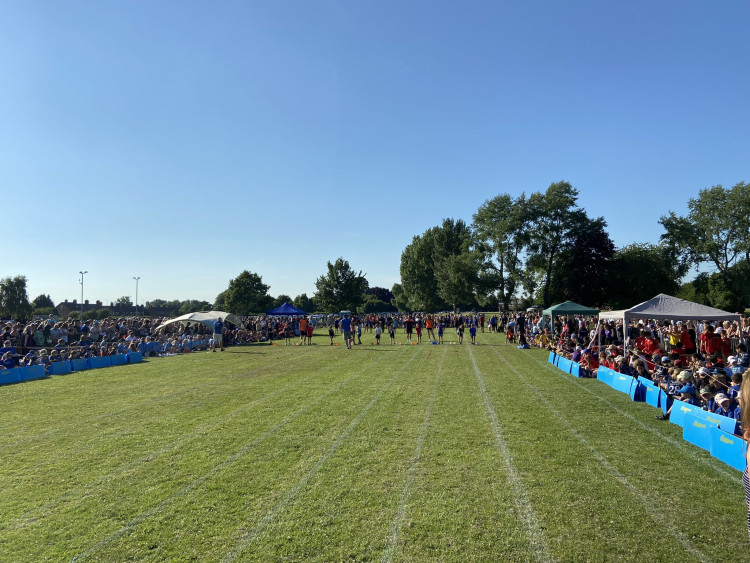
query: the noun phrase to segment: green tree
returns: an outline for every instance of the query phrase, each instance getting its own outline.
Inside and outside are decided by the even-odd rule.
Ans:
[[[133,303],[130,296],[120,296],[115,302],[115,306],[131,306],[134,304]]]
[[[523,278],[523,254],[529,242],[529,230],[527,226],[530,210],[525,193],[515,199],[508,194],[501,194],[483,203],[473,217],[472,229],[475,239],[475,247],[481,254],[482,258],[480,283],[484,290],[480,292],[488,299],[491,294],[496,301],[495,290],[499,290],[502,303],[507,311],[511,300]]]
[[[725,280],[729,283],[729,270],[741,257],[750,262],[750,185],[740,182],[728,190],[719,185],[699,191],[698,198],[689,198],[687,216],[679,216],[671,211],[660,219],[660,223],[666,230],[660,239],[670,246],[683,265],[699,265],[706,262],[711,262]]]
[[[660,293],[674,295],[679,287],[679,280],[683,274],[680,266],[674,258],[671,250],[667,245],[631,244],[615,252],[611,270],[612,282],[609,293],[609,305],[616,309],[625,308],[650,299]]]
[[[391,302],[392,305],[396,308],[398,312],[409,312],[409,307],[408,300],[404,291],[402,284],[397,283],[393,285],[392,290],[391,290],[394,296]]]
[[[20,275],[12,277],[6,277],[0,280],[0,316],[25,321],[31,316],[32,310],[32,306],[28,298],[26,286],[27,280],[26,276]]]
[[[304,292],[303,294],[296,296],[292,302],[293,306],[306,312],[312,312],[316,310],[313,300],[306,295]]]
[[[427,230],[423,235],[415,237],[402,253],[400,269],[401,283],[397,290],[395,285],[393,291],[399,310],[426,311],[435,311],[447,308],[452,305],[469,306],[474,303],[474,295],[479,266],[478,255],[471,252],[472,238],[470,229],[463,220],[444,219],[442,224]],[[458,259],[463,254],[472,255]]]
[[[529,230],[529,255],[526,266],[540,279],[542,301],[545,307],[551,304],[550,291],[555,273],[555,261],[573,240],[576,227],[585,224],[586,218],[585,212],[577,206],[578,191],[567,182],[561,181],[550,185],[544,194],[537,192],[528,197],[528,216],[533,218]]]
[[[53,308],[56,306],[49,295],[41,294],[35,298],[31,303],[34,309],[49,308]]]
[[[218,296],[215,306],[218,310],[222,310],[239,315],[247,315],[255,313],[261,313],[271,308],[274,299],[268,293],[269,286],[263,283],[260,275],[245,270],[229,282],[227,290]],[[225,306],[222,308],[217,308],[220,304]]]
[[[615,247],[606,230],[606,223],[603,218],[592,220],[586,217],[582,224],[577,225],[572,235],[573,239],[559,255],[554,265],[554,273],[550,287],[550,302],[570,300],[592,306],[600,305],[609,299],[610,285],[610,274],[615,251]]]
[[[357,312],[361,314],[368,314],[392,311],[393,308],[391,304],[383,301],[375,295],[368,293],[364,293],[362,304],[358,307]]]
[[[347,261],[340,257],[333,263],[327,261],[327,272],[316,280],[315,284],[317,289],[314,300],[319,310],[330,312],[336,312],[340,310],[357,310],[363,302],[365,292],[369,286],[365,276],[361,271],[357,273],[352,269]]]
[[[209,302],[200,300],[185,300],[181,302],[180,306],[177,311],[178,315],[182,315],[198,311],[208,311],[211,309],[211,305]]]

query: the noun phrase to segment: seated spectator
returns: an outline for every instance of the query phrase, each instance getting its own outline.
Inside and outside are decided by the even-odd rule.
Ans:
[[[56,345],[55,343],[54,349],[60,350],[65,348],[67,347],[67,343],[62,339],[58,339]]]
[[[587,348],[583,350],[583,354],[580,363],[580,373],[582,377],[596,377],[596,373],[599,367],[597,355]]]
[[[727,392],[727,396],[733,399],[737,399],[738,398],[741,385],[743,377],[743,373],[734,373],[731,378],[731,385]]]
[[[0,359],[0,364],[6,369],[11,369],[16,367],[16,362],[13,355],[10,351],[6,351],[2,356],[2,359]]]
[[[12,346],[11,340],[8,339],[3,342],[3,346],[0,350],[0,355],[4,355],[5,353],[9,353],[12,355],[16,355],[17,353],[16,348]]]
[[[49,358],[50,363],[54,363],[62,361],[62,358],[59,350],[55,348],[54,347],[50,353]]]
[[[725,416],[739,421],[741,418],[741,413],[740,408],[736,400],[729,398],[726,394],[720,393],[715,396],[715,401],[719,406],[715,412],[718,415]]]
[[[727,375],[727,377],[731,378],[733,374],[738,373],[742,374],[745,370],[745,368],[739,365],[738,357],[731,355],[727,357],[727,366],[724,368]]]
[[[700,389],[699,398],[701,403],[702,409],[711,412],[715,412],[717,406],[712,389],[709,387],[703,387]]]
[[[78,343],[76,345],[81,347],[83,348],[87,348],[92,345],[92,341],[88,338],[87,334],[82,334],[80,339]]]
[[[679,391],[680,400],[685,403],[696,406],[701,406],[701,403],[696,399],[695,394],[696,392],[695,388],[692,384],[688,383],[682,387]]]
[[[639,359],[634,362],[633,366],[635,370],[634,373],[634,377],[642,377],[652,381],[652,377],[644,361]]]

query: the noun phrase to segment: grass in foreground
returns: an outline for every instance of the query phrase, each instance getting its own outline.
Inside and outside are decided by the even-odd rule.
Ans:
[[[369,346],[370,334],[354,350],[328,346],[326,336],[316,336],[312,347],[252,346],[215,354],[198,353],[0,388],[4,408],[0,418],[3,489],[0,495],[0,560],[59,560],[381,560],[385,561],[544,560],[749,560],[741,474],[681,440],[680,428],[654,420],[654,410],[592,380],[577,380],[546,363],[546,353],[503,344],[503,335],[479,335],[480,345]]]

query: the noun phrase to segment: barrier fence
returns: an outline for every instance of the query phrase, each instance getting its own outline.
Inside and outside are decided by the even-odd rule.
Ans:
[[[46,378],[49,375],[63,375],[73,372],[105,368],[113,366],[137,363],[143,361],[142,352],[132,352],[125,354],[119,354],[111,356],[96,357],[67,360],[51,363],[49,367],[49,374],[47,374],[43,365],[36,365],[12,368],[13,369],[0,370],[0,385]]]
[[[610,368],[599,367],[596,378],[618,391],[630,396],[632,401],[643,402],[660,409],[665,415],[671,406],[670,422],[682,428],[684,440],[703,449],[716,458],[739,471],[744,471],[746,463],[747,442],[735,433],[740,429],[735,419],[718,415],[670,397],[651,381],[642,377],[635,378],[615,371]],[[566,373],[581,377],[580,365],[550,351],[548,361]]]

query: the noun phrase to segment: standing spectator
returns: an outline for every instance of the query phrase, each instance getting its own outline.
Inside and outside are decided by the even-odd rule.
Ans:
[[[351,349],[352,344],[352,340],[351,320],[348,314],[345,314],[343,319],[341,319],[341,328],[344,338],[347,349]]]
[[[220,346],[222,352],[224,351],[223,336],[223,326],[222,317],[218,317],[217,321],[214,322],[213,327],[213,340],[212,351],[215,352],[217,344]]]

